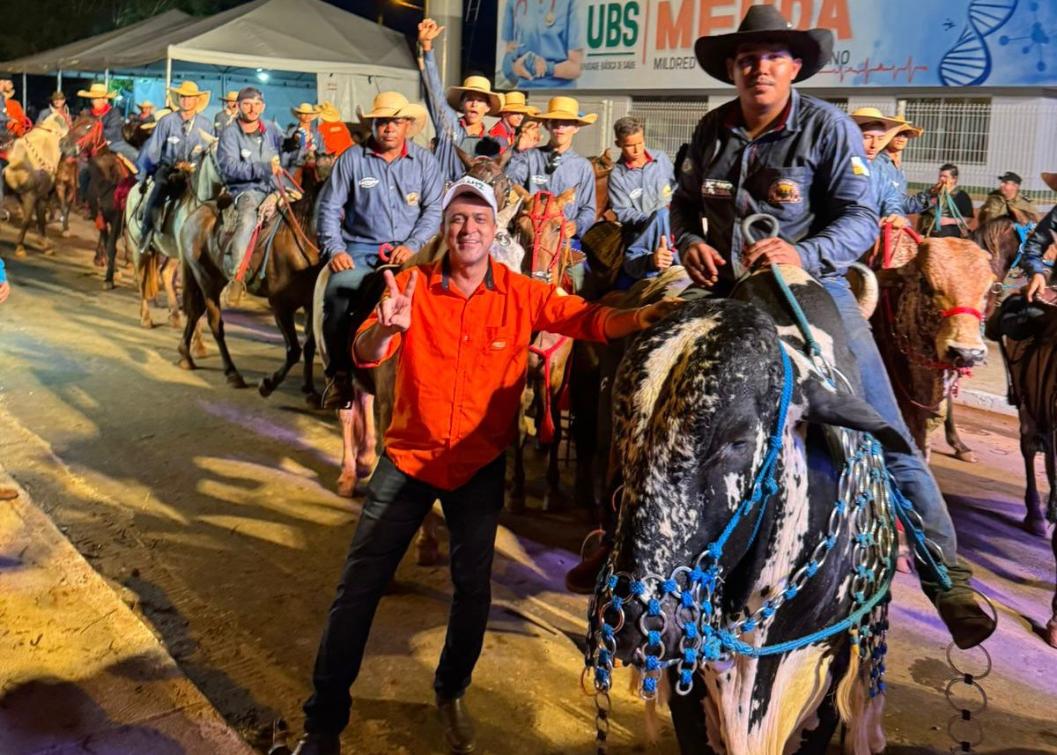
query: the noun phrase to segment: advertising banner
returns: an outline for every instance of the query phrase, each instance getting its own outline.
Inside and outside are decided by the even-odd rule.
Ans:
[[[796,28],[829,28],[835,36],[833,56],[821,72],[802,85],[809,87],[1022,87],[1057,86],[1057,1],[1048,0],[770,0]],[[500,89],[659,90],[715,88],[724,84],[707,76],[699,67],[692,48],[697,37],[733,33],[753,0],[499,0],[496,79]]]

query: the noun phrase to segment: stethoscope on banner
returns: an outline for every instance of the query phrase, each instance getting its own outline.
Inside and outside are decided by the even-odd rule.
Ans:
[[[549,10],[544,18],[545,25],[549,27],[554,25],[556,21],[555,8],[556,4],[556,0],[550,0]],[[514,15],[516,16],[522,9],[527,17],[528,12],[528,6],[529,0],[516,0],[514,7]],[[539,0],[540,4],[544,0]]]

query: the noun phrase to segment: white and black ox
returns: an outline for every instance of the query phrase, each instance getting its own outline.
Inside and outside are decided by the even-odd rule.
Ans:
[[[749,492],[775,427],[784,380],[780,341],[793,361],[793,386],[775,469],[776,492],[766,498],[758,521],[756,511],[736,525],[718,562],[721,577],[713,605],[723,624],[748,615],[784,591],[787,580],[810,561],[820,540],[825,538],[838,494],[839,467],[827,445],[841,427],[871,432],[887,447],[907,452],[910,445],[862,400],[857,370],[837,308],[819,283],[797,268],[781,267],[810,322],[826,359],[847,378],[850,391],[835,392],[825,385],[805,355],[802,338],[769,272],[756,273],[739,286],[734,299],[691,302],[643,334],[628,348],[619,369],[614,392],[614,438],[623,473],[623,501],[610,570],[621,575],[672,575],[677,566],[692,566],[721,533]],[[678,696],[663,682],[660,697],[669,699],[682,752],[757,755],[823,751],[841,717],[848,726],[850,750],[860,755],[883,750],[882,695],[869,696],[869,673],[851,662],[849,635],[844,631],[789,653],[758,658],[738,654],[723,663],[697,663],[694,691]],[[852,610],[854,550],[847,521],[828,556],[795,599],[778,608],[766,626],[741,635],[741,640],[757,647],[798,639],[843,620]],[[628,599],[622,628],[616,633],[616,658],[641,668],[643,660],[642,602]],[[681,609],[664,605],[663,658],[681,657]],[[595,622],[611,598],[602,579],[591,606]],[[890,552],[894,538],[892,522],[884,524],[885,551]]]

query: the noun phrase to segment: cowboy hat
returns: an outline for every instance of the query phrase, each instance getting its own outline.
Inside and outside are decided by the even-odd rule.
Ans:
[[[574,98],[566,96],[557,96],[550,99],[545,112],[538,112],[529,116],[535,120],[541,121],[560,120],[574,121],[581,125],[592,125],[597,119],[597,113],[584,114],[580,112],[578,101]]]
[[[907,132],[908,134],[908,138],[918,138],[924,134],[924,129],[920,127],[915,126],[909,121],[903,117],[897,115],[892,117],[892,119],[902,126],[896,134]]]
[[[817,28],[804,31],[794,29],[778,9],[770,5],[753,5],[747,12],[736,32],[722,35],[700,37],[696,40],[694,48],[698,62],[707,74],[722,81],[733,83],[727,69],[727,60],[734,58],[739,46],[754,43],[785,44],[793,58],[802,60],[802,66],[794,81],[803,81],[816,74],[831,57],[834,40],[831,30]]]
[[[1053,191],[1057,191],[1057,173],[1049,173],[1045,172],[1040,175],[1045,184]]]
[[[311,115],[315,116],[319,115],[319,110],[318,106],[306,102],[302,102],[296,107],[290,109],[293,115]]]
[[[103,83],[95,82],[90,85],[89,90],[79,90],[76,96],[89,99],[102,99],[100,98],[112,99],[116,97],[118,93],[107,91],[107,86]]]
[[[883,115],[879,109],[875,107],[861,107],[850,113],[850,117],[857,125],[861,126],[871,123],[879,123],[883,125],[886,130],[897,128],[904,130],[907,123],[898,118]]]
[[[378,93],[373,99],[371,111],[364,113],[361,107],[357,107],[357,113],[360,120],[370,126],[372,121],[377,118],[399,118],[412,119],[407,136],[412,137],[419,133],[426,125],[427,113],[424,107],[415,103],[409,103],[406,97],[398,92],[392,91]]]
[[[461,102],[465,93],[474,93],[483,95],[489,100],[489,110],[487,115],[495,116],[501,112],[504,102],[503,96],[491,89],[491,84],[486,77],[473,75],[466,78],[461,86],[451,86],[447,91],[447,99],[452,108],[456,110],[461,110]]]
[[[324,101],[317,105],[320,119],[326,122],[338,122],[342,120],[341,114],[337,107],[330,101]]]
[[[57,100],[65,100],[66,98],[65,94],[61,91],[57,90],[51,94],[49,98],[49,102],[53,102]]]
[[[231,90],[227,92],[220,98],[222,102],[237,102],[239,94],[237,90]]]
[[[144,100],[144,101],[137,103],[136,107],[140,109],[147,107],[153,108],[156,106],[149,100]]]
[[[497,115],[510,114],[536,115],[539,111],[538,108],[528,105],[526,96],[523,92],[511,91],[502,94],[503,100],[503,104]]]
[[[179,98],[184,97],[194,97],[199,98],[195,108],[195,114],[200,113],[204,111],[208,105],[211,95],[211,91],[207,90],[200,90],[195,82],[189,81],[184,81],[177,87],[169,87],[171,108],[174,110],[179,110],[178,103]]]

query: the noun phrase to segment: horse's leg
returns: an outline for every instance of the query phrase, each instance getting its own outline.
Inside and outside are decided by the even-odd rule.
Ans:
[[[316,349],[315,335],[311,321],[311,307],[307,307],[306,312],[306,335],[303,347],[303,357],[304,365],[302,391],[308,404],[317,409],[320,404],[320,396],[314,389],[314,360]]]
[[[20,231],[16,244],[16,249],[14,255],[17,258],[22,258],[27,255],[24,243],[30,224],[32,223],[33,199],[31,192],[25,192],[19,196],[19,202],[22,214]]]
[[[70,234],[69,227],[69,216],[72,203],[72,198],[70,194],[69,186],[64,183],[58,190],[58,194],[60,202],[60,215],[62,223],[62,230],[60,234],[62,238],[69,238]]]
[[[954,419],[953,400],[948,399],[944,423],[945,437],[949,446],[954,449],[956,457],[960,460],[969,463],[976,463],[978,459],[972,450],[960,439]]]
[[[285,343],[285,358],[283,364],[269,376],[262,377],[259,383],[258,389],[261,397],[268,397],[285,379],[290,369],[301,360],[301,349],[296,330],[293,311],[277,303],[272,305],[275,321]]]
[[[339,409],[337,413],[342,430],[342,451],[341,468],[337,482],[337,495],[348,498],[353,497],[357,480],[356,475],[355,463],[356,453],[354,439],[356,427],[360,423],[356,415],[361,410],[359,402],[354,400],[349,406]]]
[[[1049,493],[1045,516],[1048,522],[1057,522],[1057,428],[1047,428],[1043,435],[1043,448]]]
[[[1025,480],[1026,484],[1024,501],[1026,509],[1026,514],[1023,524],[1024,528],[1033,534],[1044,535],[1046,530],[1044,519],[1042,515],[1040,498],[1035,475],[1035,457],[1038,450],[1037,442],[1033,428],[1025,428],[1023,418],[1022,421],[1020,446],[1025,468]]]
[[[229,385],[234,388],[246,388],[247,385],[232,360],[226,342],[222,317],[222,312],[219,301],[219,290],[214,294],[205,296],[205,304],[207,319],[210,328],[218,347],[224,368],[224,373]]]
[[[50,256],[54,255],[54,249],[46,234],[47,208],[47,196],[38,199],[35,206],[36,212],[37,227],[41,238],[41,247],[42,251],[46,256]]]
[[[144,263],[144,269],[140,270],[139,279],[140,305],[140,323],[141,327],[150,329],[154,327],[150,311],[150,303],[146,294],[148,283],[148,272]]]
[[[1055,593],[1051,605],[1052,616],[1047,624],[1046,631],[1046,640],[1052,646],[1057,648],[1057,590]],[[1056,563],[1057,561],[1057,527],[1055,527],[1051,539],[1051,547],[1054,557]]]
[[[562,439],[561,415],[558,396],[553,396],[551,403],[551,414],[555,429],[553,438],[548,451],[548,466],[546,478],[547,487],[545,493],[543,503],[543,510],[551,512],[558,512],[566,509],[568,503],[567,498],[561,487],[561,478],[559,452]]]
[[[205,300],[204,295],[196,279],[190,275],[185,275],[184,300],[184,307],[186,318],[184,329],[178,349],[181,356],[179,366],[184,369],[195,369],[196,365],[193,360],[191,347],[192,341],[200,330],[200,322],[205,309]]]
[[[169,324],[174,328],[179,328],[181,325],[181,319],[179,303],[177,299],[175,283],[177,271],[176,260],[167,260],[163,265],[160,275],[165,292],[169,311]]]
[[[112,222],[113,218],[107,217],[105,223],[105,228],[103,232],[105,236],[106,268],[106,274],[104,280],[104,289],[111,289],[115,287],[114,276],[115,278],[115,266],[117,250],[117,243],[118,227],[116,222]]]

